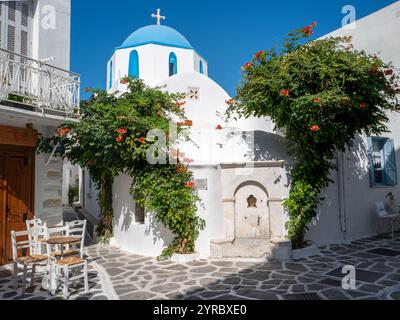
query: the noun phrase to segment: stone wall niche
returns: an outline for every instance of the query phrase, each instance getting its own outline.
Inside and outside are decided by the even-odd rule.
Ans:
[[[235,204],[234,208],[235,220],[235,240],[244,239],[270,239],[270,232],[268,206],[268,196],[266,190],[261,186],[254,182],[249,181],[241,185],[237,190],[235,194]]]

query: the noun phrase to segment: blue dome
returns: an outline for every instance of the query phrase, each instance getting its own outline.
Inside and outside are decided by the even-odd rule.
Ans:
[[[194,49],[189,42],[184,36],[174,29],[170,27],[163,25],[150,25],[139,29],[132,33],[123,43],[119,49],[137,46],[148,44],[157,44],[167,46],[190,49]]]

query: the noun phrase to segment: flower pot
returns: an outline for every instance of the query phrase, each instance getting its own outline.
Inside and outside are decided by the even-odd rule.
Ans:
[[[192,262],[199,259],[199,255],[198,253],[195,253],[191,254],[173,254],[171,257],[171,261],[178,263],[181,263]]]

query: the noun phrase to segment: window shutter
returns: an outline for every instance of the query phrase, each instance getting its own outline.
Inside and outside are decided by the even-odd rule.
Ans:
[[[395,153],[394,140],[392,139],[387,139],[384,146],[385,171],[385,179],[386,185],[393,186],[397,185],[397,174],[396,157]]]
[[[368,151],[367,149],[368,161],[368,165],[370,182],[370,186],[373,187],[375,186],[374,168],[373,165],[373,148],[372,137],[368,137],[367,139],[367,143]]]

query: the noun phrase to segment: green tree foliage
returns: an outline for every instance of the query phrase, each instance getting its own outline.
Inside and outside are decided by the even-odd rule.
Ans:
[[[196,203],[199,199],[194,185],[192,173],[187,169],[188,159],[181,159],[171,143],[163,152],[167,153],[175,153],[175,160],[163,165],[150,165],[147,160],[147,152],[150,146],[157,142],[157,138],[151,138],[147,135],[149,131],[157,129],[170,138],[170,121],[180,121],[179,133],[185,132],[185,127],[190,121],[185,118],[182,99],[184,95],[164,93],[160,90],[147,87],[142,81],[126,77],[121,83],[126,84],[128,89],[126,93],[109,94],[101,90],[92,90],[92,97],[81,104],[81,117],[79,122],[68,122],[59,127],[55,136],[50,138],[42,137],[37,148],[38,152],[50,153],[58,145],[57,154],[66,158],[74,164],[87,168],[99,191],[98,201],[101,209],[101,222],[98,229],[100,237],[109,238],[112,234],[113,213],[112,204],[112,187],[115,176],[127,172],[133,179],[131,191],[135,201],[156,215],[157,220],[170,230],[176,236],[169,247],[163,252],[164,257],[176,253],[193,253],[199,232],[204,226],[204,222],[196,216]]]
[[[297,30],[289,34],[281,50],[261,51],[255,54],[253,60],[242,67],[243,78],[236,97],[228,110],[228,116],[259,117],[270,117],[278,127],[284,131],[288,142],[289,152],[297,161],[292,173],[290,195],[285,204],[290,216],[287,228],[294,247],[303,247],[304,237],[311,220],[316,216],[316,210],[321,200],[319,193],[331,183],[329,177],[334,165],[332,161],[338,151],[342,151],[351,146],[351,141],[361,133],[378,135],[387,130],[386,124],[390,112],[398,111],[399,105],[396,97],[399,92],[398,77],[390,64],[386,64],[377,57],[354,49],[350,37],[333,37],[307,42],[302,40],[313,33],[315,23],[302,29]]]

